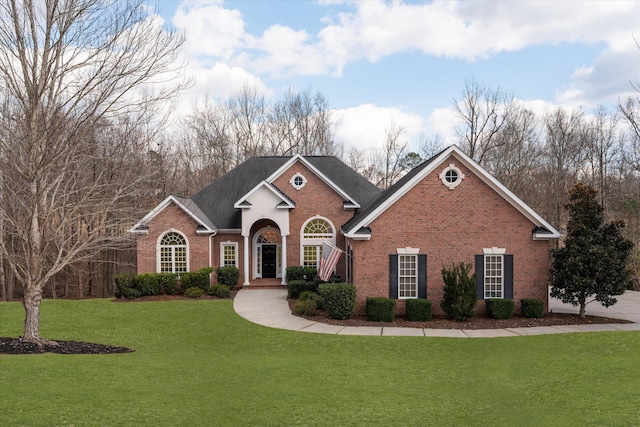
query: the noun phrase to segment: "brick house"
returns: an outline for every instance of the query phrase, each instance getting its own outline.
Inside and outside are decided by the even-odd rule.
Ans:
[[[240,269],[243,286],[261,283],[261,279],[276,278],[284,286],[287,266],[319,267],[324,242],[340,247],[345,253],[338,262],[336,273],[356,286],[358,292],[357,311],[363,312],[367,296],[389,296],[398,299],[397,312],[404,314],[404,299],[427,298],[433,301],[434,313],[439,314],[443,283],[440,269],[462,261],[475,264],[479,299],[493,297],[514,299],[518,311],[520,298],[540,298],[547,304],[549,241],[559,238],[559,232],[459,149],[451,146],[412,170],[393,186],[382,192],[338,159],[326,156],[257,157],[248,160],[189,198],[169,196],[130,230],[137,235],[138,272],[191,271],[208,266],[235,265]]]

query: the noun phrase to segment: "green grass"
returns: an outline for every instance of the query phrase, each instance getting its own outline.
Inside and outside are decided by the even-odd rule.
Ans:
[[[133,425],[252,426],[326,425],[331,426],[621,426],[640,425],[640,332],[616,332],[485,339],[457,339],[414,337],[367,337],[322,335],[270,329],[249,323],[233,312],[231,301],[209,300],[138,303],[113,303],[108,300],[46,301],[42,305],[41,334],[50,339],[89,341],[132,347],[136,353],[112,355],[0,355],[0,426],[129,426]],[[19,336],[24,315],[20,303],[0,303],[0,336]]]

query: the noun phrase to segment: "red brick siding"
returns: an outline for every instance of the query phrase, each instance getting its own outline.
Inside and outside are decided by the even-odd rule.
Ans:
[[[289,222],[290,234],[287,238],[287,266],[295,266],[300,265],[301,249],[300,244],[301,228],[309,219],[318,215],[331,221],[335,228],[336,242],[339,247],[344,248],[344,238],[340,233],[340,227],[353,216],[353,210],[343,210],[344,199],[303,164],[297,161],[285,172],[275,180],[274,185],[290,197],[295,203],[295,208],[290,210]],[[294,189],[289,181],[297,173],[301,174],[307,179],[306,185],[299,190]],[[336,270],[343,280],[346,276],[344,254],[340,260]]]
[[[198,224],[188,215],[181,209],[175,205],[171,204],[161,212],[146,225],[150,228],[148,234],[141,234],[137,236],[137,246],[138,256],[137,269],[138,273],[156,272],[157,268],[156,255],[156,247],[159,237],[172,229],[180,232],[185,236],[188,241],[188,246],[189,268],[191,272],[209,266],[208,251],[207,247],[209,236],[197,235],[195,231]]]
[[[353,241],[354,257],[354,282],[358,289],[357,312],[364,312],[365,300],[367,296],[389,296],[389,254],[395,254],[397,248],[409,247],[420,248],[420,254],[427,254],[427,296],[433,303],[434,314],[443,314],[439,305],[443,295],[442,267],[461,262],[474,263],[474,255],[483,253],[483,248],[493,247],[506,248],[506,254],[514,254],[514,299],[518,311],[520,298],[538,298],[544,300],[546,311],[549,257],[548,242],[532,240],[533,224],[475,175],[454,159],[449,159],[413,188],[371,224],[372,236],[371,241]],[[449,190],[437,176],[448,163],[453,163],[464,172],[465,178],[457,188]],[[405,305],[403,300],[398,300],[397,313],[404,314]],[[484,312],[484,303],[480,300],[476,311]]]

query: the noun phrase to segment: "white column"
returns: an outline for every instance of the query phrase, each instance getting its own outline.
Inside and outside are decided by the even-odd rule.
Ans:
[[[250,285],[249,280],[249,246],[249,236],[245,234],[244,239],[244,281],[243,286],[247,286]]]
[[[286,285],[286,279],[287,257],[287,251],[286,236],[282,236],[282,269],[281,276],[282,274],[281,283],[282,285]]]

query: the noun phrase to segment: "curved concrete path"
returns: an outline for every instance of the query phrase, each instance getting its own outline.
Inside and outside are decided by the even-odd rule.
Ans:
[[[242,317],[254,323],[270,327],[295,331],[347,335],[402,336],[416,336],[476,338],[520,336],[577,332],[590,332],[632,330],[640,330],[640,292],[628,291],[621,297],[616,305],[607,309],[601,306],[592,304],[587,306],[587,314],[629,320],[637,323],[623,324],[603,324],[494,329],[470,330],[391,327],[361,327],[330,325],[305,319],[292,314],[288,305],[286,289],[241,289],[234,298],[234,310]],[[550,309],[555,312],[577,312],[577,308],[563,304],[552,298]]]

